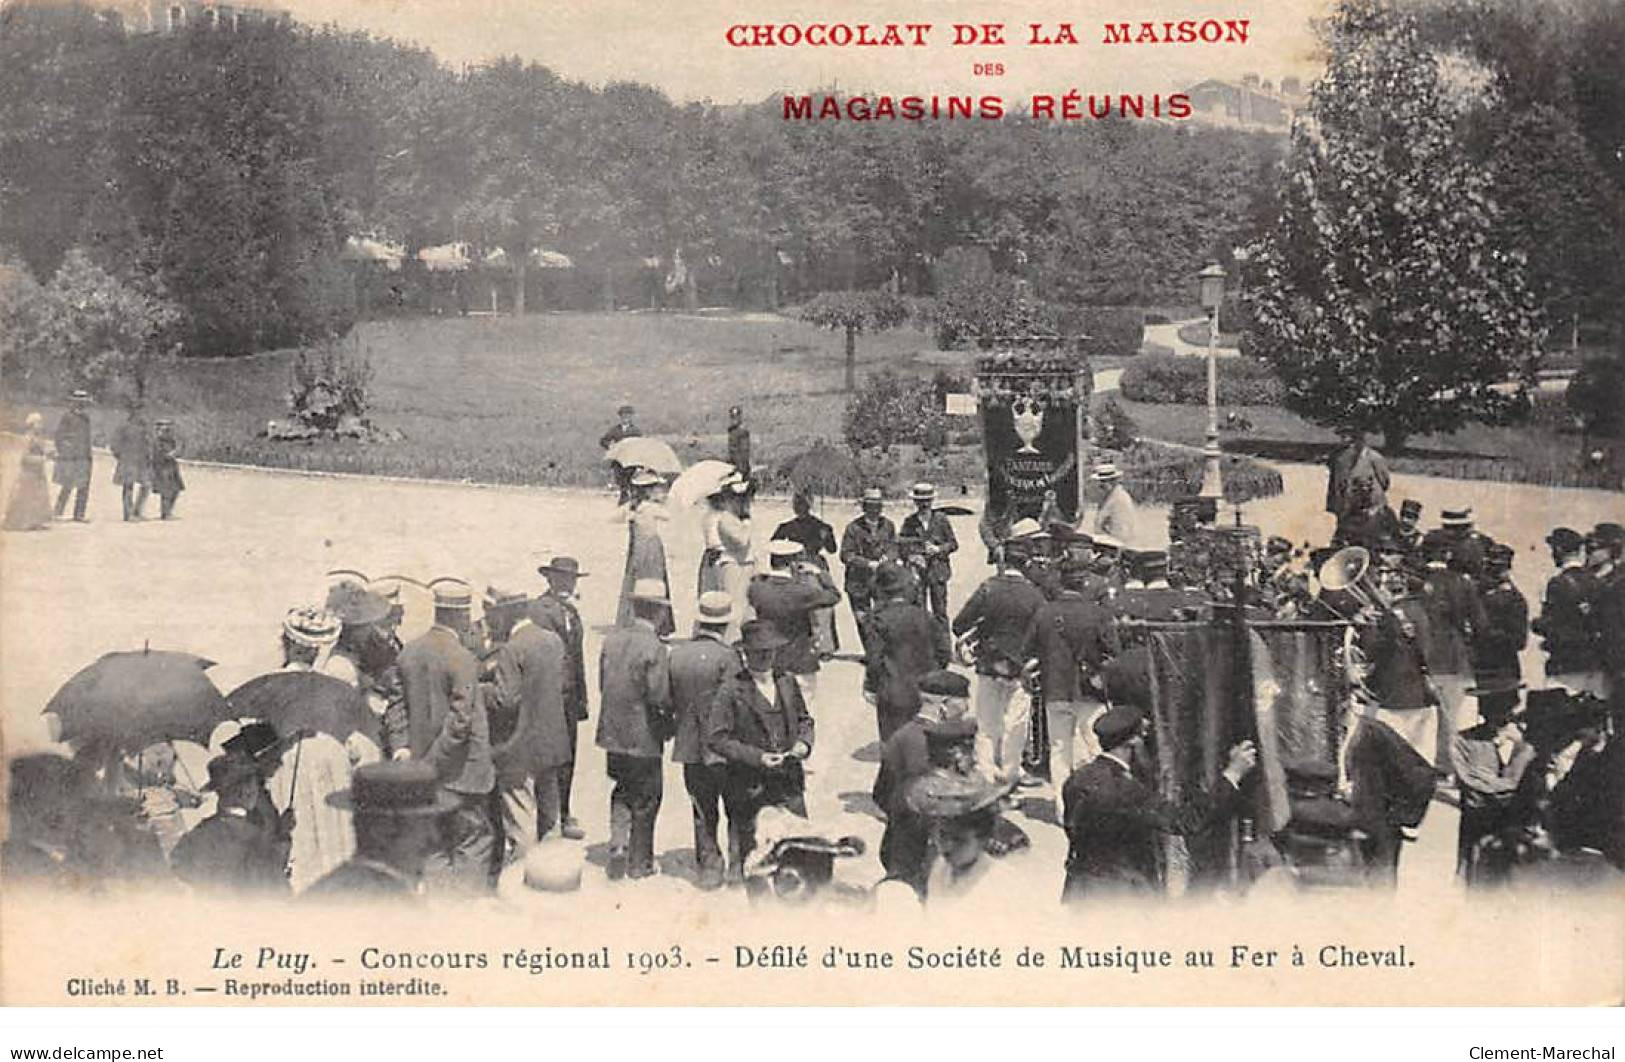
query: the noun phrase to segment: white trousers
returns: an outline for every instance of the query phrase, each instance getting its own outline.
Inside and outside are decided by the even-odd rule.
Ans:
[[[1101,751],[1098,738],[1093,731],[1094,722],[1107,708],[1101,701],[1086,698],[1074,701],[1046,702],[1044,708],[1048,730],[1050,775],[1058,806],[1061,789],[1074,771],[1098,757]]]
[[[978,674],[974,697],[974,707],[978,728],[976,741],[978,759],[983,766],[995,768],[1004,773],[1019,770],[1022,760],[1022,751],[1027,739],[1032,699],[1018,680]]]

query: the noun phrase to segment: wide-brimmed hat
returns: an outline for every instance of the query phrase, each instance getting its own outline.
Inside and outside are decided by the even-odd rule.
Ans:
[[[634,601],[639,601],[657,604],[670,604],[665,583],[659,578],[640,578],[635,580],[628,596]]]
[[[441,787],[437,774],[431,765],[417,761],[392,761],[361,766],[354,771],[349,790],[332,794],[326,799],[329,805],[354,812],[358,816],[409,817],[437,816],[456,809],[460,804],[455,796]]]
[[[789,639],[784,636],[771,620],[757,619],[746,622],[741,628],[740,647],[747,651],[758,651],[775,650],[789,643]]]
[[[326,611],[337,617],[344,626],[361,626],[381,621],[390,614],[392,606],[384,596],[355,582],[347,580],[330,587],[325,604]]]
[[[1115,464],[1107,462],[1096,466],[1092,475],[1092,479],[1102,482],[1118,480],[1122,478],[1122,473]]]
[[[935,500],[937,493],[935,485],[924,481],[915,483],[910,492],[911,499],[915,501],[931,501]]]
[[[427,584],[432,591],[434,604],[437,609],[471,609],[473,601],[473,590],[470,584],[461,578],[447,576],[434,579]]]
[[[700,595],[697,605],[697,620],[702,623],[713,624],[726,624],[732,621],[734,614],[734,605],[732,596],[725,591],[711,590]]]
[[[1013,783],[996,782],[979,775],[943,769],[936,769],[918,778],[910,784],[905,794],[907,806],[917,814],[934,819],[954,819],[980,812],[992,807],[1013,787]]]
[[[315,648],[324,648],[336,642],[340,632],[341,622],[337,617],[323,608],[313,606],[291,609],[283,620],[283,633],[286,638],[298,645]]]
[[[219,792],[250,782],[258,782],[259,774],[252,760],[240,755],[227,754],[216,756],[207,763],[208,778],[201,788],[206,791]]]
[[[576,558],[568,556],[561,555],[553,557],[547,564],[538,566],[537,572],[544,575],[556,574],[582,578],[587,577],[589,573],[582,571]]]

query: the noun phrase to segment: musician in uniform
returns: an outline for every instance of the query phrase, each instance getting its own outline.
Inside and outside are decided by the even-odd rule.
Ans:
[[[1605,522],[1597,525],[1593,533],[1601,549],[1608,550],[1610,562],[1605,575],[1599,582],[1594,615],[1599,644],[1598,654],[1605,673],[1605,682],[1617,715],[1625,705],[1625,566],[1620,563],[1625,547],[1625,527],[1613,522]]]
[[[821,667],[813,630],[814,613],[839,603],[840,595],[826,575],[810,564],[803,562],[803,549],[799,542],[788,539],[776,539],[769,543],[770,570],[752,580],[748,593],[748,601],[756,617],[770,621],[784,642],[776,658],[776,671],[793,676],[799,687],[806,707],[810,710],[815,706],[818,680]]]
[[[1402,500],[1398,513],[1399,523],[1399,532],[1394,538],[1406,553],[1414,553],[1420,549],[1422,534],[1420,523],[1423,507],[1419,501],[1407,498]]]
[[[1515,552],[1511,547],[1496,543],[1486,553],[1486,580],[1489,584],[1481,598],[1484,626],[1476,632],[1473,647],[1475,675],[1480,686],[1503,680],[1517,680],[1521,676],[1520,655],[1527,643],[1529,631],[1528,605],[1524,596],[1512,582],[1511,573]]]
[[[443,787],[458,801],[458,807],[440,819],[441,839],[425,870],[431,887],[478,891],[487,887],[496,838],[486,805],[495,783],[488,719],[478,686],[479,662],[463,643],[471,624],[472,590],[462,581],[443,579],[434,583],[434,623],[429,630],[403,648],[398,658],[406,706],[410,759],[432,765]]]
[[[1549,684],[1563,686],[1573,692],[1586,692],[1600,697],[1606,695],[1595,616],[1598,594],[1596,581],[1584,564],[1584,537],[1568,527],[1558,527],[1546,537],[1557,570],[1547,584],[1540,615],[1530,628],[1542,636],[1547,657],[1545,671]]]
[[[936,488],[932,483],[921,482],[914,485],[910,496],[915,505],[915,512],[906,517],[899,531],[898,540],[901,555],[917,567],[924,595],[923,601],[941,622],[948,623],[948,587],[951,577],[951,555],[959,549],[957,539],[947,516],[935,510]]]
[[[897,556],[896,529],[891,520],[883,515],[883,499],[880,488],[864,489],[861,502],[861,515],[844,529],[838,554],[844,567],[844,590],[860,633],[864,630],[866,615],[877,605],[875,575],[882,565]]]
[[[1477,585],[1484,578],[1487,555],[1492,540],[1474,527],[1474,512],[1469,505],[1452,509],[1442,510],[1439,537],[1449,545],[1448,565],[1464,574]]]
[[[1045,595],[1022,574],[1031,557],[1031,539],[1012,537],[1003,544],[998,570],[978,587],[953,620],[952,631],[957,636],[973,635],[976,641],[976,684],[975,707],[978,735],[978,756],[982,763],[1003,778],[1018,777],[1033,701],[1021,678],[1026,658],[1023,643],[1034,616],[1045,603]]]
[[[894,564],[882,567],[875,582],[879,604],[866,616],[865,631],[866,658],[863,696],[875,708],[880,741],[884,741],[918,712],[919,704],[918,681],[926,673],[949,665],[950,648],[929,614],[910,597],[912,585],[904,569]]]
[[[590,574],[580,569],[579,562],[571,556],[556,556],[536,570],[547,580],[548,590],[532,599],[527,615],[539,629],[552,631],[561,639],[565,653],[563,693],[569,752],[568,760],[554,772],[559,792],[560,834],[567,839],[578,840],[584,838],[585,832],[571,812],[571,794],[579,741],[579,724],[588,718],[588,696],[583,645],[584,629],[576,602],[578,581]],[[548,779],[538,779],[538,784],[547,784]],[[539,803],[547,802],[539,795]]]
[[[1424,652],[1431,681],[1440,698],[1440,727],[1435,761],[1444,767],[1454,735],[1469,725],[1467,689],[1473,685],[1473,664],[1471,647],[1488,622],[1473,582],[1464,572],[1448,567],[1452,549],[1447,540],[1435,539],[1424,542],[1425,571],[1421,594],[1428,621]]]

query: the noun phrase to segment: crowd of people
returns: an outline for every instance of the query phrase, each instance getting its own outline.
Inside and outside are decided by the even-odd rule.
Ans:
[[[1243,867],[1311,884],[1328,876],[1391,884],[1404,846],[1438,798],[1460,806],[1460,872],[1476,885],[1560,861],[1625,870],[1625,772],[1618,729],[1625,690],[1625,529],[1613,523],[1548,535],[1556,569],[1535,615],[1510,579],[1512,552],[1474,528],[1470,509],[1449,510],[1428,530],[1414,501],[1388,506],[1386,468],[1376,451],[1339,454],[1328,499],[1338,531],[1320,550],[1217,525],[1216,501],[1196,498],[1174,505],[1167,549],[1136,549],[1113,535],[1136,519],[1120,470],[1103,464],[1093,474],[1105,497],[1091,530],[1047,510],[983,537],[995,569],[956,610],[948,593],[958,538],[930,483],[915,484],[901,527],[888,518],[880,488],[863,491],[860,514],[837,535],[799,492],[792,517],[757,549],[747,438],[736,410],[729,445],[737,464],[705,496],[692,632],[679,638],[663,537],[670,476],[642,466],[616,470],[628,540],[616,620],[589,669],[576,588],[589,575],[572,556],[554,556],[538,567],[545,590],[433,580],[433,626],[402,644],[398,592],[350,574],[282,623],[283,671],[321,674],[354,692],[368,725],[334,734],[262,720],[224,724],[207,749],[77,750],[14,760],[7,876],[140,876],[215,888],[322,897],[483,893],[517,877],[540,888],[574,887],[590,815],[571,799],[587,721],[610,785],[605,868],[612,882],[658,874],[655,842],[668,759],[679,766],[693,818],[694,882],[704,890],[743,883],[768,843],[758,823],[807,816],[805,773],[820,716],[850,711],[818,680],[836,656],[833,610],[844,600],[859,630],[862,698],[872,708],[881,761],[871,797],[886,826],[879,853],[886,892],[906,889],[929,905],[1000,886],[1007,856],[1031,840],[1011,815],[1029,789],[1048,813],[1028,813],[1029,827],[1063,829],[1069,846],[1056,891],[1069,903],[1166,888],[1166,838],[1210,839],[1238,822],[1261,750],[1248,734],[1224,751],[1212,787],[1171,798],[1155,778],[1155,684],[1147,632],[1158,625],[1207,623],[1220,615],[1340,626],[1348,727],[1338,756],[1285,764],[1291,821],[1270,837],[1241,832]],[[1545,640],[1544,688],[1525,692],[1518,657],[1532,631]],[[604,447],[638,432],[627,407]]]

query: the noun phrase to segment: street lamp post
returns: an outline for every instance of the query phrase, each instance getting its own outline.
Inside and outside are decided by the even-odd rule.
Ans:
[[[1226,272],[1217,262],[1211,262],[1198,274],[1201,305],[1207,310],[1209,319],[1207,391],[1208,420],[1204,455],[1205,459],[1200,496],[1204,498],[1222,499],[1223,493],[1219,438],[1217,391],[1217,339],[1219,327],[1219,310],[1223,300]]]

